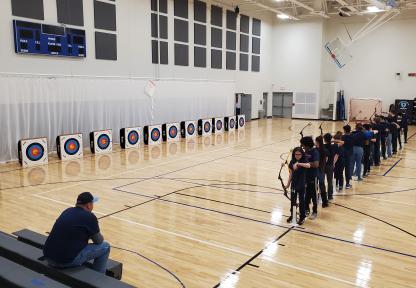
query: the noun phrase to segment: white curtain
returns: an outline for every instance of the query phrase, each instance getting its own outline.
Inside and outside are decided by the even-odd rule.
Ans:
[[[114,142],[118,143],[120,127],[140,126],[188,120],[195,120],[200,118],[225,116],[234,114],[234,102],[235,82],[209,81],[164,80],[156,81],[156,90],[153,99],[143,92],[148,79],[86,78],[57,78],[18,76],[0,76],[0,162],[17,159],[17,143],[19,139],[46,136],[48,140],[49,150],[54,151],[56,147],[55,139],[59,134],[74,133],[83,133],[84,144],[88,145],[88,133],[95,130],[112,129]]]

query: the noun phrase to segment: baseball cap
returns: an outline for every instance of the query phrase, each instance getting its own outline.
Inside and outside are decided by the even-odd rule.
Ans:
[[[99,199],[98,197],[94,197],[90,192],[84,192],[80,194],[79,194],[77,198],[76,204],[79,205],[83,205],[89,203],[94,203],[98,201]]]

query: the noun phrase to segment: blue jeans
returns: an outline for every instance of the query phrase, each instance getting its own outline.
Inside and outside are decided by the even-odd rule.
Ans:
[[[387,157],[388,155],[389,157],[392,156],[392,135],[393,134],[389,133],[387,138],[386,139]]]
[[[358,176],[356,177],[361,178],[361,168],[364,150],[363,151],[363,147],[358,146],[354,146],[353,149],[353,154],[351,168],[350,166],[352,172],[353,170],[354,172],[352,175]],[[355,165],[355,171],[354,168],[354,163]]]
[[[102,273],[106,273],[106,264],[109,257],[110,251],[110,244],[104,241],[103,243],[99,244],[89,244],[82,250],[79,253],[72,262],[66,263],[65,264],[61,263],[57,263],[47,258],[49,265],[59,268],[68,268],[73,267],[80,266],[89,261],[94,260],[92,267],[92,269],[98,272]]]

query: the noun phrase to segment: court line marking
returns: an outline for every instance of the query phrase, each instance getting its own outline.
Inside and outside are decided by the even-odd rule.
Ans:
[[[394,203],[402,205],[411,206],[416,206],[416,204],[409,203],[397,201],[390,200],[377,198],[365,196],[360,195],[356,195],[355,197],[359,197],[363,198],[376,200],[385,202]]]
[[[231,248],[218,244],[189,236],[175,232],[159,228],[145,224],[115,216],[108,216],[111,218],[134,225],[157,231],[171,235],[181,238],[200,243],[217,248],[223,250],[235,253],[246,256],[251,257],[252,255],[246,252]],[[262,259],[273,263],[290,268],[314,275],[316,275],[333,280],[351,285],[356,287],[356,284],[347,280],[341,279],[337,277],[317,272],[290,264],[268,258]],[[39,198],[51,201],[66,206],[73,207],[73,204],[71,204],[51,198],[39,195],[34,194],[33,196]],[[94,211],[94,213],[104,215],[106,214],[98,211]]]

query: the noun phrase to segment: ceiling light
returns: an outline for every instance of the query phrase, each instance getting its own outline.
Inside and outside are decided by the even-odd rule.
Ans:
[[[368,6],[367,9],[367,11],[371,13],[376,13],[381,12],[384,11],[379,8],[375,6]]]
[[[291,17],[285,14],[277,14],[277,17],[280,19],[288,19]]]

